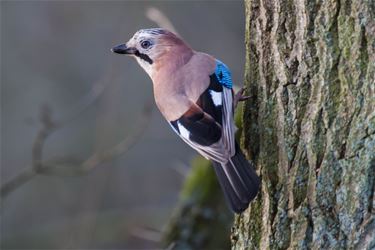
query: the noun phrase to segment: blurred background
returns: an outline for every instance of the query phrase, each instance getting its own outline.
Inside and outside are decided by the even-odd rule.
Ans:
[[[163,119],[154,105],[151,81],[132,58],[111,54],[110,48],[129,39],[138,29],[159,26],[148,17],[150,8],[156,8],[169,18],[181,36],[195,49],[209,53],[223,61],[231,68],[234,81],[237,85],[242,85],[244,62],[244,7],[241,1],[25,1],[1,1],[1,249],[144,249],[157,248],[158,244],[140,232],[145,228],[161,232],[169,219],[178,199],[180,190],[192,159],[197,154],[178,138]]]

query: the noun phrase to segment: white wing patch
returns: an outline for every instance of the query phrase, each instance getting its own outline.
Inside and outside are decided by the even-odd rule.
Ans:
[[[181,123],[177,121],[177,126],[178,130],[170,123],[169,123],[173,129],[185,142],[196,150],[202,155],[206,158],[218,162],[222,163],[226,163],[235,153],[234,129],[233,114],[233,101],[232,90],[224,87],[222,93],[209,90],[215,105],[223,105],[223,118],[222,135],[219,141],[209,146],[203,146],[198,144],[194,142],[189,139],[190,133]],[[220,94],[219,98],[216,94]]]
[[[213,102],[215,106],[221,106],[222,104],[222,94],[221,92],[217,92],[212,90],[209,90],[209,92],[212,98]]]
[[[180,132],[180,135],[184,138],[189,139],[190,133],[180,122],[177,122],[178,127]]]

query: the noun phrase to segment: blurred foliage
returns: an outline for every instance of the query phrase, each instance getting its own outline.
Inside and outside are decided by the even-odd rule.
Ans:
[[[179,204],[168,225],[164,238],[165,245],[172,249],[228,249],[230,246],[229,234],[233,216],[225,204],[224,198],[212,166],[210,162],[201,157],[197,157],[192,163],[192,169],[186,180],[182,190]]]

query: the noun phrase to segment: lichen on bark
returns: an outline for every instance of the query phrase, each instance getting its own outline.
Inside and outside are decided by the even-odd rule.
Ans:
[[[374,199],[375,171],[375,4],[371,1],[348,0],[310,1],[245,0],[246,16],[246,64],[245,81],[251,99],[245,103],[243,114],[243,131],[242,144],[250,159],[254,161],[262,178],[262,191],[244,214],[236,217],[231,239],[233,249],[375,249],[375,203]]]

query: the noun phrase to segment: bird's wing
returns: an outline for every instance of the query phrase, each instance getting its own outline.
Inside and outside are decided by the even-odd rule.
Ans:
[[[228,68],[221,62],[217,60],[215,72],[210,77],[210,83],[207,89],[200,96],[196,103],[192,103],[191,108],[183,115],[178,119],[170,123],[175,132],[187,143],[208,159],[223,163],[227,162],[229,158],[235,154],[234,126],[233,117],[233,96],[231,75]]]

